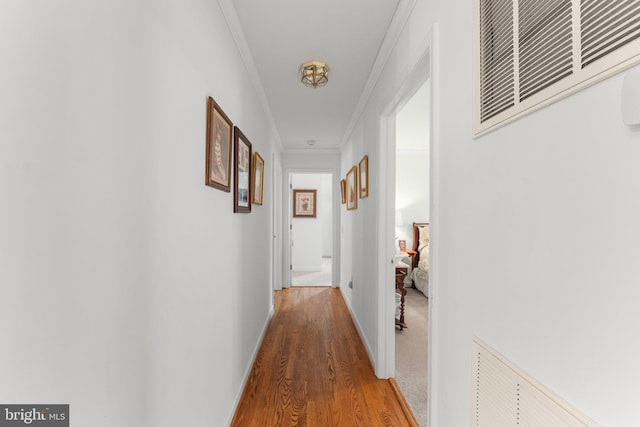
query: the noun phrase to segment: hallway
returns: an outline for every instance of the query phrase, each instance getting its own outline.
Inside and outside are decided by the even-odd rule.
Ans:
[[[390,382],[376,378],[363,345],[356,331],[339,289],[323,288],[294,288],[278,291],[276,298],[276,312],[268,328],[231,426],[413,426],[412,421],[408,420]]]

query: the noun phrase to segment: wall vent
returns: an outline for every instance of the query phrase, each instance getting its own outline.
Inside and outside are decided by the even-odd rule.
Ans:
[[[533,427],[601,427],[540,384],[476,337],[473,338],[472,345],[472,427],[512,427],[516,426]]]
[[[640,62],[640,0],[474,0],[475,63],[474,82],[474,136],[481,135],[637,63]]]

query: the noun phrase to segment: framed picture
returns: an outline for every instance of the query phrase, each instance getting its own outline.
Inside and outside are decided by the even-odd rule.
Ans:
[[[207,106],[206,162],[205,184],[212,187],[228,192],[230,191],[231,174],[232,142],[232,134],[233,126],[230,120],[212,97],[208,97]]]
[[[341,204],[345,204],[346,202],[346,182],[343,178],[340,182],[341,198]]]
[[[293,189],[293,217],[301,217],[316,218],[316,190],[306,189]]]
[[[264,169],[264,161],[257,151],[253,156],[253,197],[252,202],[259,205],[263,205],[263,191]]]
[[[357,198],[358,200],[357,191],[357,178],[358,174],[356,166],[353,166],[347,174],[346,181],[346,200],[347,210],[352,210],[357,209]]]
[[[252,145],[237,126],[234,128],[235,142],[234,185],[234,212],[245,213],[251,212],[251,191],[250,193],[251,173]]]
[[[359,197],[362,198],[368,197],[368,157],[366,154],[362,159],[359,164]]]

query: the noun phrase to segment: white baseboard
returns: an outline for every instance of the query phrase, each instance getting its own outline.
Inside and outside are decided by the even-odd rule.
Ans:
[[[273,304],[270,309],[265,323],[262,330],[258,341],[254,349],[252,357],[244,373],[243,378],[242,384],[240,388],[235,397],[232,409],[227,421],[226,425],[230,426],[234,416],[236,412],[241,399],[252,369],[264,338],[266,331],[271,320],[275,312]]]
[[[375,359],[371,350],[371,348],[363,332],[357,317],[352,309],[351,304],[345,296],[342,289],[340,287],[340,291],[344,301],[348,308],[352,319],[356,327],[358,334],[363,342],[369,358],[371,365],[375,371]]]

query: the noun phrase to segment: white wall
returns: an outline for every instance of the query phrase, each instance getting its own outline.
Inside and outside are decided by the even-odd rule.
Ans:
[[[140,426],[143,422],[145,363],[145,304],[142,277],[144,270],[142,236],[144,206],[140,202],[145,181],[144,148],[146,91],[145,82],[148,55],[139,25],[144,18],[141,5],[122,0],[90,4],[84,1],[63,0],[54,2],[8,0],[0,3],[0,170],[0,335],[2,339],[0,354],[0,400],[4,403],[69,403],[73,425],[112,426]]]
[[[430,82],[426,82],[411,98],[396,115],[396,187],[395,208],[402,220],[402,224],[398,224],[396,217],[396,233],[399,240],[406,240],[407,248],[413,248],[413,222],[429,222],[430,194],[429,188],[430,162],[429,150],[431,101]]]
[[[451,427],[470,425],[470,340],[475,334],[603,426],[618,427],[640,424],[635,402],[640,401],[639,366],[640,344],[636,338],[640,315],[635,303],[640,299],[640,273],[636,267],[640,246],[640,205],[639,130],[623,126],[619,105],[623,73],[476,140],[472,140],[472,13],[469,1],[418,1],[402,38],[343,156],[343,165],[365,153],[375,152],[377,117],[420,55],[426,37],[434,22],[439,23],[440,54],[435,60],[439,74],[435,110],[440,177],[438,213],[437,265],[439,282],[433,284],[433,394],[432,426]],[[358,295],[354,288],[352,305],[370,341],[376,339],[368,312],[376,309],[367,292]],[[377,257],[374,248],[353,243],[353,274]],[[355,243],[364,237],[355,222],[344,226]],[[373,212],[359,207],[365,227],[374,221]]]
[[[70,403],[73,425],[111,426],[227,425],[270,309],[271,183],[270,160],[275,149],[268,124],[217,3],[203,0],[150,2],[118,0],[102,3],[75,0],[22,2],[10,0],[0,4],[0,43],[4,66],[0,67],[0,242],[0,288],[4,304],[0,313],[0,332],[5,343],[0,354],[0,401],[7,403]],[[253,206],[252,214],[234,214],[232,194],[204,186],[206,96],[212,95],[266,160],[264,206]]]

